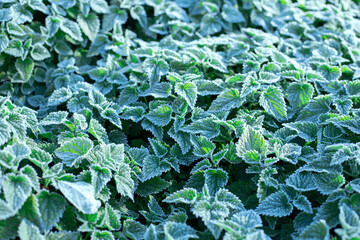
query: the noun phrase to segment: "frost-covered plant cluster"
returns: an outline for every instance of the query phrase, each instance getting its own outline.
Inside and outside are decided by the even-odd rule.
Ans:
[[[125,0],[0,0],[0,142],[0,239],[43,240],[80,239],[103,240],[124,239],[143,240],[184,240],[190,239],[261,240],[276,239],[313,240],[360,240],[360,6],[357,0]]]

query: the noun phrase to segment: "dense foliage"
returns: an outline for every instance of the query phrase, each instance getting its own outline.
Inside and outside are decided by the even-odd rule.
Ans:
[[[358,1],[344,0],[175,0],[0,0],[0,209],[0,239],[42,240],[79,239],[105,240],[118,239],[152,240],[223,239],[229,240],[306,239],[316,240],[339,239],[360,240],[360,9]]]

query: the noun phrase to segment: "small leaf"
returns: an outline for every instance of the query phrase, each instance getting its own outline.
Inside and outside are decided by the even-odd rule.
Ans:
[[[195,121],[188,125],[184,125],[181,129],[182,131],[187,132],[193,134],[200,134],[210,139],[215,137],[219,135],[220,133],[220,125],[218,124],[214,118],[206,118]]]
[[[170,164],[165,160],[162,160],[158,157],[154,155],[149,155],[144,159],[143,166],[143,181],[145,181],[152,178],[160,175],[164,172],[166,172],[170,170],[171,168]]]
[[[195,202],[197,198],[197,192],[195,189],[189,188],[185,188],[183,189],[173,193],[165,198],[163,201],[169,203],[180,203],[191,204],[195,203]]]

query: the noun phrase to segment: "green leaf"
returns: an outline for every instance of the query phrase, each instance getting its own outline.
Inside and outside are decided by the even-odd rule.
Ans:
[[[96,119],[91,119],[88,131],[91,134],[97,139],[98,139],[100,143],[109,143],[109,140],[107,135],[106,130]]]
[[[93,231],[91,235],[91,240],[115,240],[114,236],[113,236],[112,232],[106,231],[101,231],[95,230],[97,231]]]
[[[146,197],[149,195],[158,193],[159,192],[171,186],[171,182],[168,182],[164,180],[159,177],[155,177],[145,181],[138,186],[135,192],[136,193],[141,196]]]
[[[307,213],[313,213],[312,206],[311,208],[311,203],[308,199],[308,198],[302,195],[298,196],[293,202],[293,205],[298,209]]]
[[[143,171],[142,175],[143,181],[145,181],[152,178],[160,175],[164,172],[166,172],[170,170],[171,169],[171,165],[165,160],[160,160],[162,159],[154,155],[149,155],[144,159],[143,166]]]
[[[182,131],[187,132],[193,134],[200,134],[210,139],[215,137],[219,135],[220,133],[220,126],[216,121],[214,118],[205,118],[192,122],[191,124],[183,126],[181,129]]]
[[[8,219],[8,218],[13,216],[17,213],[13,211],[9,205],[10,204],[7,204],[4,200],[0,199],[0,223],[3,220]],[[1,234],[1,229],[0,232]]]
[[[217,98],[213,101],[212,101],[211,105],[208,110],[212,112],[217,111],[228,111],[234,108],[237,108],[241,106],[241,105],[244,101],[239,94],[239,91],[236,89],[227,89],[217,96]]]
[[[90,5],[93,10],[98,13],[104,13],[102,14],[108,13],[109,8],[108,3],[104,0],[92,0],[91,2],[90,0]]]
[[[144,240],[157,240],[158,238],[157,239],[157,234],[155,226],[152,224],[150,224],[150,225],[147,229],[144,235]]]
[[[31,184],[27,176],[21,175],[16,175],[12,173],[5,175],[5,176],[2,182],[3,191],[5,199],[8,203],[10,208],[15,212],[21,208],[31,193]]]
[[[105,80],[105,79],[109,74],[109,70],[107,68],[103,67],[97,67],[92,69],[88,72],[89,76],[92,80],[101,82],[101,81]]]
[[[78,22],[84,34],[88,37],[90,41],[94,41],[94,40],[98,33],[100,28],[100,21],[97,15],[92,13],[91,13],[86,16],[86,18],[83,14],[79,14],[77,18],[77,22]]]
[[[108,109],[104,109],[101,113],[101,117],[102,117],[108,120],[113,124],[119,128],[122,129],[122,124],[120,118],[118,114],[115,109],[110,108],[106,108]]]
[[[6,22],[11,20],[12,18],[11,8],[2,8],[4,9],[0,9],[0,22]]]
[[[309,191],[314,190],[317,188],[314,181],[313,173],[309,172],[296,172],[291,175],[290,175],[286,181],[286,183],[287,185],[292,187],[298,191]]]
[[[95,199],[95,192],[94,188],[91,184],[81,181],[77,182],[59,181],[58,186],[60,190],[67,199],[80,211],[86,214],[92,214],[96,212],[97,212],[98,208],[100,207],[101,203],[100,201]]]
[[[241,136],[238,143],[237,142],[236,147],[237,155],[240,157],[244,157],[247,152],[251,151],[255,151],[259,153],[262,157],[266,156],[267,149],[267,145],[264,138],[260,132],[256,130],[249,126],[247,126]]]
[[[194,146],[194,150],[193,151],[194,155],[205,158],[205,157],[209,157],[213,152],[215,149],[215,144],[213,143],[205,137],[201,136],[191,135],[190,140],[193,146]]]
[[[65,88],[62,88],[55,90],[48,99],[48,106],[55,106],[59,105],[64,102],[68,100],[72,97],[72,93],[69,89]]]
[[[123,226],[123,232],[127,237],[131,239],[138,240],[142,239],[145,233],[146,229],[146,227],[140,223],[132,219],[128,219],[124,221]]]
[[[154,151],[155,155],[160,158],[164,157],[168,152],[168,150],[166,146],[162,143],[156,139],[153,139],[149,138],[148,141],[149,141],[151,146]]]
[[[360,225],[360,221],[359,216],[353,209],[349,207],[345,204],[343,204],[340,208],[340,214],[339,216],[340,222],[343,228],[347,229],[356,228]]]
[[[332,173],[317,173],[315,174],[314,175],[314,181],[317,188],[320,193],[328,195],[332,193],[338,189],[345,183],[345,179],[343,175],[342,174]]]
[[[318,67],[318,70],[324,77],[326,79],[329,81],[336,80],[342,75],[342,73],[339,67],[334,66],[330,66],[326,64],[323,64]]]
[[[300,114],[297,118],[296,121],[301,121],[318,122],[318,119],[320,115],[327,113],[330,111],[331,98],[333,98],[329,95],[322,95],[313,99],[309,102],[307,106],[306,106],[301,110]]]
[[[67,34],[72,38],[75,40],[79,41],[83,41],[83,39],[81,35],[81,31],[79,26],[77,23],[66,18],[61,18],[61,20],[60,29]]]
[[[180,223],[169,221],[170,222],[166,222],[164,226],[164,231],[166,239],[173,240],[187,240],[191,238],[198,238],[198,237],[195,230],[191,227],[187,225],[184,223]]]
[[[43,224],[44,230],[46,232],[51,230],[63,215],[64,212],[67,204],[66,203],[65,199],[60,195],[56,193],[50,193],[47,191],[43,190],[37,194],[37,197],[39,205],[39,209],[41,216]]]
[[[51,55],[49,51],[42,45],[36,44],[32,49],[31,53],[31,57],[36,61],[42,61],[46,59],[47,58],[51,57]]]
[[[14,135],[15,136],[21,139],[24,139],[26,135],[26,130],[27,128],[25,122],[24,116],[20,114],[16,113],[11,113],[7,116],[6,121],[12,130],[12,131]]]
[[[5,220],[0,221],[0,236],[4,239],[10,239],[14,238],[18,236],[18,227],[20,224],[22,219],[17,215],[14,216],[9,218]]]
[[[46,240],[70,240],[79,239],[80,237],[80,232],[70,232],[60,231],[58,232],[51,232],[46,236]]]
[[[189,151],[191,147],[190,140],[190,133],[184,132],[180,130],[175,133],[174,129],[175,128],[171,127],[168,132],[168,135],[176,141],[178,145],[181,149],[182,153],[185,154]]]
[[[11,133],[9,125],[2,119],[0,119],[0,146],[1,146],[7,142],[10,138],[11,135],[9,134]]]
[[[288,197],[284,192],[280,191],[279,192],[273,193],[268,196],[262,201],[260,203],[256,209],[256,212],[263,215],[270,216],[278,217],[282,217],[290,215],[293,209],[293,207],[290,203]]]
[[[6,45],[6,49],[5,47],[4,52],[15,57],[22,57],[24,53],[24,50],[22,46],[22,42],[20,40],[16,39],[12,39],[8,44],[4,43],[3,44],[5,45],[1,46],[4,48]],[[4,38],[5,40],[6,41],[7,38],[2,37],[2,42]]]
[[[127,107],[127,106],[122,109],[122,114],[119,116],[123,119],[127,120],[129,119],[135,122],[139,122],[140,121],[144,118],[145,114],[145,110],[144,108],[139,106],[140,107]]]
[[[23,219],[19,227],[18,233],[21,240],[34,240],[32,239],[41,240],[45,240],[45,237],[40,233],[39,229],[27,220],[25,219]]]
[[[109,229],[110,230],[114,231],[115,230],[119,230],[121,227],[121,222],[120,220],[121,216],[120,212],[114,209],[107,203],[106,202],[105,213],[105,220],[106,224]]]
[[[164,126],[170,123],[171,119],[172,111],[171,107],[168,105],[161,105],[146,115],[146,118],[151,122],[157,126]]]
[[[41,122],[41,124],[45,126],[48,125],[57,124],[61,124],[63,123],[67,120],[68,112],[64,111],[59,111],[57,112],[52,112],[47,115]]]
[[[55,151],[55,155],[59,158],[63,160],[64,164],[68,166],[72,166],[79,161],[81,161],[86,155],[93,147],[93,144],[91,140],[87,138],[82,137],[78,137],[65,142]]]
[[[296,109],[304,106],[309,102],[313,95],[314,91],[314,90],[313,86],[309,83],[303,82],[304,83],[296,82],[295,82],[290,84],[286,91],[287,97],[292,107]]]
[[[181,83],[183,82],[177,82],[175,86],[175,91],[176,93],[184,98],[191,108],[194,108],[196,103],[197,97],[197,88],[195,84],[191,82]]]
[[[135,186],[134,180],[131,177],[131,169],[129,165],[127,164],[122,164],[119,168],[119,169],[114,176],[114,178],[116,185],[117,192],[124,196],[128,196],[131,199],[133,199],[133,194]]]
[[[34,67],[34,63],[32,59],[28,58],[27,58],[23,60],[19,58],[18,58],[15,63],[15,66],[23,81],[24,80],[25,82],[29,80],[32,74]]]
[[[106,167],[102,167],[98,165],[92,165],[90,169],[91,175],[91,184],[94,186],[95,194],[96,195],[102,190],[105,185],[106,187],[107,182],[109,182],[112,176],[112,172]]]
[[[205,183],[206,183],[209,189],[210,195],[214,196],[218,190],[225,187],[228,181],[228,173],[223,170],[219,168],[217,169],[207,169],[204,174],[205,179]]]
[[[267,90],[262,92],[259,101],[260,104],[265,110],[267,112],[274,116],[277,120],[282,120],[287,118],[287,112],[283,94],[281,89],[278,87],[270,86],[266,89]]]
[[[304,229],[300,235],[301,239],[315,240],[325,240],[330,239],[329,231],[329,227],[327,225],[325,220],[321,220],[316,222],[315,221]]]
[[[173,193],[165,198],[163,201],[163,202],[172,203],[177,203],[194,204],[197,199],[197,192],[195,189],[191,188],[185,188],[183,189]]]
[[[286,127],[292,130],[295,130],[299,136],[300,137],[309,142],[311,142],[315,141],[317,137],[317,133],[319,129],[319,128],[318,124],[311,122],[307,122],[297,121],[299,122],[288,123],[282,124]]]
[[[42,230],[43,226],[43,221],[42,223],[41,215],[39,209],[39,205],[38,200],[35,195],[30,195],[30,196],[26,201],[23,206],[19,211],[19,215],[24,218],[25,218],[41,230]]]
[[[30,182],[30,184],[33,188],[33,189],[37,191],[37,192],[40,191],[40,184],[38,175],[36,171],[32,166],[28,165],[21,168],[20,173],[29,178]]]
[[[41,166],[49,164],[51,161],[52,163],[52,156],[47,152],[39,148],[33,148],[29,157],[29,158],[36,166],[41,167]]]

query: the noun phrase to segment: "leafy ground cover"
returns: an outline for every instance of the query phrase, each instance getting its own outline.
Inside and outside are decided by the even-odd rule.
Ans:
[[[306,239],[313,240],[360,240],[360,10],[358,1],[342,0],[223,0],[179,0],[175,1],[157,0],[0,0],[0,190],[0,239],[42,240],[79,239],[106,240],[118,239],[151,240],[223,239],[228,240]]]

